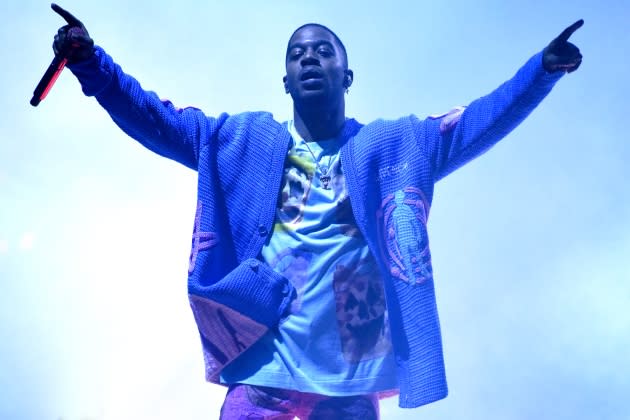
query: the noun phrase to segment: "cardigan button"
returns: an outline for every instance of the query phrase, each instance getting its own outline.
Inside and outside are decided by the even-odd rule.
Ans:
[[[259,235],[262,237],[262,236],[266,236],[268,233],[267,229],[262,225],[261,224],[258,228]]]

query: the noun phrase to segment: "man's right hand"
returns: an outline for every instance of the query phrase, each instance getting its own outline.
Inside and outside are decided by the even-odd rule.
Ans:
[[[543,52],[543,66],[547,72],[551,72],[562,71],[570,73],[578,69],[582,61],[582,56],[578,47],[568,41],[569,37],[578,29],[583,25],[584,21],[581,19],[568,27],[545,48]]]
[[[53,2],[50,7],[63,18],[68,24],[59,29],[57,35],[54,36],[53,48],[55,55],[59,57],[67,58],[69,63],[76,63],[90,58],[94,52],[94,43],[83,23],[67,11]]]

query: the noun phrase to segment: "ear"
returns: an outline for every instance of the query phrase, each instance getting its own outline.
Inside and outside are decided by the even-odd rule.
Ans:
[[[283,81],[285,92],[286,93],[288,94],[289,92],[289,90],[287,82],[287,78],[286,74],[283,78]]]
[[[345,70],[344,71],[344,78],[343,85],[346,89],[348,88],[352,85],[353,81],[353,71],[349,69]]]

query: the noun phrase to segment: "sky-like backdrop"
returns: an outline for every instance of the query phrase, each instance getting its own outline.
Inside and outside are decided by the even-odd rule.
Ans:
[[[586,24],[570,38],[585,55],[580,70],[563,78],[526,121],[489,152],[437,183],[429,227],[450,394],[445,400],[413,410],[399,409],[396,397],[382,402],[383,419],[524,419],[630,419],[630,142],[628,107],[630,96],[630,2],[625,0],[431,1],[127,1],[67,1],[59,3],[83,21],[94,40],[146,88],[181,106],[193,105],[212,115],[267,109],[281,122],[292,117],[292,105],[282,86],[285,48],[291,31],[305,22],[319,22],[332,28],[344,40],[355,79],[347,99],[347,114],[363,122],[412,114],[422,117],[464,105],[496,88],[567,26],[582,17]],[[36,109],[28,105],[34,88],[52,58],[52,38],[63,22],[44,1],[6,0],[0,9],[0,420],[216,419],[226,389],[204,382],[201,345],[187,299],[186,276],[196,198],[196,173],[151,153],[121,132],[93,98],[84,97],[74,76],[66,69],[49,95]]]

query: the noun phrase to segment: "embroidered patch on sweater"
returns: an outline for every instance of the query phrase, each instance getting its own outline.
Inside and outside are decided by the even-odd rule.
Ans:
[[[422,191],[414,187],[407,187],[387,196],[382,203],[381,208],[377,214],[379,221],[378,227],[385,246],[383,257],[389,265],[390,274],[394,277],[412,284],[419,284],[432,279],[432,270],[427,231],[426,227],[429,205]]]
[[[465,106],[457,106],[446,113],[440,114],[434,114],[429,116],[430,119],[441,119],[440,126],[440,133],[444,134],[454,129],[460,120],[463,113],[466,108]]]
[[[206,366],[206,376],[209,381],[217,382],[220,370],[260,339],[269,330],[266,326],[257,322],[222,304],[199,296],[189,295],[190,304],[201,336]]]
[[[192,246],[190,255],[188,272],[191,274],[195,268],[197,257],[200,251],[207,250],[218,245],[219,241],[218,233],[214,232],[201,232],[201,221],[203,205],[201,201],[198,202],[195,218],[194,229],[192,237]]]
[[[173,104],[170,100],[161,98],[163,99],[160,99],[161,103],[167,107],[168,107],[172,106],[175,110],[176,112],[181,113],[186,110],[189,109],[200,110],[200,108],[192,106],[187,106],[183,108],[178,107]]]

